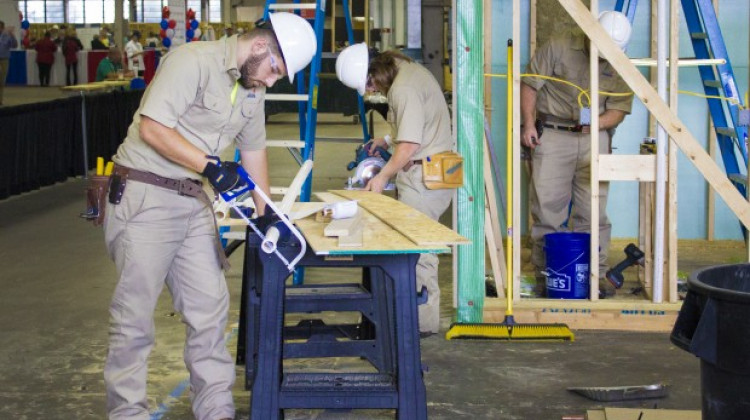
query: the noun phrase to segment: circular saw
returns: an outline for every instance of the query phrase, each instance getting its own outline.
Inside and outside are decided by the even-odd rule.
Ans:
[[[369,181],[377,175],[390,159],[391,155],[385,148],[377,147],[375,151],[378,152],[379,156],[371,156],[369,154],[372,143],[369,142],[362,145],[358,146],[355,152],[355,160],[351,161],[347,166],[348,171],[355,169],[354,176],[349,178],[347,184],[347,189],[361,189],[365,187]],[[385,189],[390,190],[396,188],[393,184],[389,182]]]

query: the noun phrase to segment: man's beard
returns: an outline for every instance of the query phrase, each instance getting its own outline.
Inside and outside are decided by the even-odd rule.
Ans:
[[[246,89],[251,89],[253,86],[253,82],[258,81],[257,77],[258,67],[262,61],[266,59],[266,57],[270,55],[270,51],[266,51],[265,53],[258,55],[251,54],[242,65],[240,69],[240,76],[239,83]]]

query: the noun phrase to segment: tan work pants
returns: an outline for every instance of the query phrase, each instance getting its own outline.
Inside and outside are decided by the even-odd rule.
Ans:
[[[158,298],[165,283],[171,292],[174,308],[181,316],[186,328],[184,360],[190,374],[190,394],[195,418],[210,420],[235,417],[231,391],[235,378],[234,363],[226,347],[224,336],[228,313],[229,295],[214,243],[216,233],[211,209],[196,198],[178,195],[175,191],[129,180],[120,205],[107,204],[104,227],[106,247],[115,263],[119,277],[110,308],[110,343],[104,372],[107,395],[107,407],[110,419],[149,419],[146,392],[148,356],[154,344],[155,331],[153,317]]]
[[[434,220],[438,220],[448,207],[452,199],[453,191],[449,189],[435,190],[430,190],[426,188],[422,180],[422,165],[414,165],[407,171],[400,171],[396,178],[396,186],[398,190],[398,200],[422,212]],[[419,323],[420,332],[431,333],[438,333],[440,324],[440,290],[438,280],[438,257],[434,254],[421,254],[416,267],[417,292],[424,286],[428,293],[428,302],[418,307]]]
[[[591,221],[590,154],[590,135],[586,134],[547,129],[542,136],[542,142],[532,153],[532,178],[530,188],[530,200],[533,223],[531,231],[532,247],[531,261],[538,271],[543,271],[546,266],[544,248],[544,234],[561,231],[590,232]],[[606,213],[606,208],[609,183],[599,182],[599,240],[600,244],[599,257],[599,272],[602,277],[608,268],[607,257],[611,234],[611,226]],[[610,154],[610,137],[606,131],[600,131],[599,150],[601,154]],[[569,205],[572,199],[573,204],[568,221]],[[562,226],[567,221],[568,227]]]

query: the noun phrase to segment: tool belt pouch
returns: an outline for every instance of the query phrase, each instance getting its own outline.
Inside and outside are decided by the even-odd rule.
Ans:
[[[110,176],[90,176],[87,188],[85,189],[86,197],[86,211],[79,216],[91,222],[96,226],[99,226],[103,224],[109,186],[110,180]]]
[[[423,182],[428,189],[454,189],[463,186],[463,158],[460,154],[450,151],[435,154],[424,158],[422,162],[423,172]]]

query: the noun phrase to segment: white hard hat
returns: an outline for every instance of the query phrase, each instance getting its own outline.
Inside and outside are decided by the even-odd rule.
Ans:
[[[306,67],[311,61],[317,50],[317,41],[315,33],[311,25],[303,18],[295,14],[286,12],[278,12],[270,14],[270,20],[279,43],[288,74],[289,81],[293,82],[295,74]]]
[[[355,89],[361,95],[365,94],[369,61],[368,47],[365,42],[346,47],[339,55],[336,61],[336,77],[346,86]]]
[[[620,12],[614,11],[604,11],[599,16],[599,22],[615,43],[617,45],[624,51],[626,49],[632,33],[632,27],[626,15]]]

